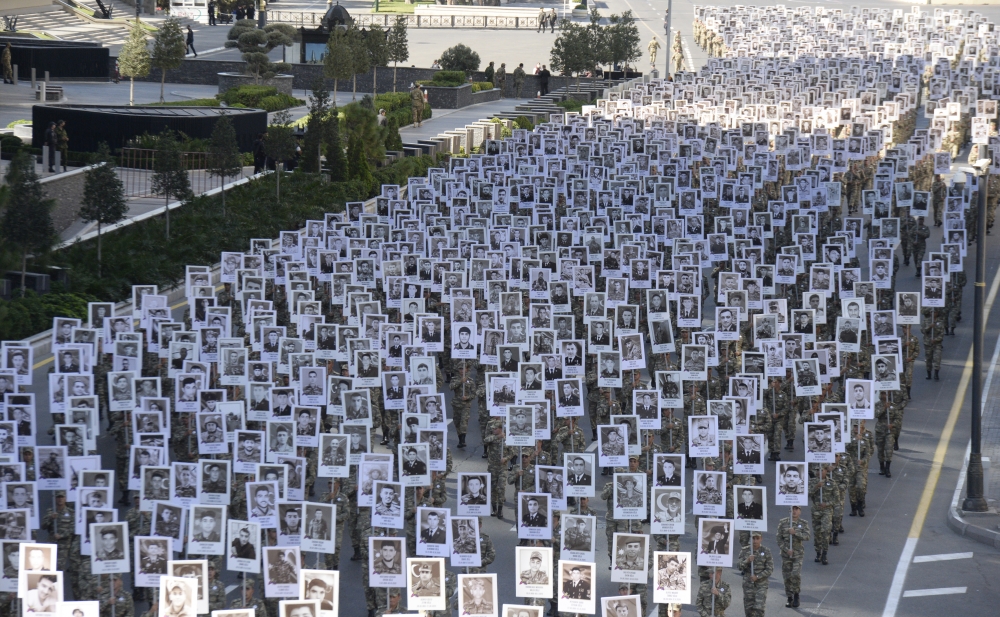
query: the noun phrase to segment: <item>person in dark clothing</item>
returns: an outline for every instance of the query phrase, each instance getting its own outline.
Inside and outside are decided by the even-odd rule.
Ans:
[[[544,64],[541,70],[538,74],[539,88],[540,92],[540,96],[544,96],[548,94],[549,80],[551,73]]]
[[[213,26],[217,25],[216,20],[216,4],[214,0],[209,0],[207,7],[208,11],[209,25]]]
[[[235,9],[235,16],[236,20],[241,20],[246,18],[246,13],[244,8],[242,5],[238,5]]]
[[[190,49],[190,52],[194,54],[195,57],[197,57],[197,53],[194,47],[194,34],[192,29],[190,25],[188,25],[187,28],[186,49]]]
[[[264,135],[260,133],[254,142],[252,150],[254,163],[254,174],[260,174],[264,169],[265,164],[264,139]]]
[[[253,4],[251,4],[246,7],[246,15],[247,19],[253,20],[254,18],[255,10]]]
[[[51,120],[43,136],[43,144],[48,147],[48,171],[51,173],[55,173],[55,153],[58,146],[56,122]]]

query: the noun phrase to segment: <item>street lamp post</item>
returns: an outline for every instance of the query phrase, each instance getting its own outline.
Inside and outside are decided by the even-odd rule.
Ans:
[[[672,4],[672,0],[668,0],[667,13],[665,19],[665,56],[666,62],[664,74],[665,77],[670,77],[671,43],[671,36]]]
[[[986,145],[979,145],[975,173],[978,178],[978,194],[976,256],[976,277],[974,287],[974,319],[973,350],[971,446],[967,474],[966,496],[962,505],[963,511],[976,512],[984,512],[989,509],[984,493],[984,475],[981,452],[982,377],[985,317],[984,312],[986,244],[986,195],[989,173],[989,161],[986,157]]]

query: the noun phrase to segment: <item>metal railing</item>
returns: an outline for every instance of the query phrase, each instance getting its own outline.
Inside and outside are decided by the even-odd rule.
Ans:
[[[124,186],[126,195],[131,198],[156,196],[152,189],[152,181],[156,151],[152,149],[136,148],[122,148],[119,158],[117,172]],[[209,162],[209,154],[205,152],[184,152],[182,155],[184,167],[188,172],[192,193],[199,195],[223,185],[223,179],[227,183],[252,175],[253,167],[243,167],[238,175],[224,178],[212,175],[208,172]]]
[[[471,28],[494,29],[538,29],[538,16],[474,15],[425,15],[403,14],[409,28]],[[267,18],[269,22],[287,23],[299,28],[316,28],[320,26],[324,13],[314,12],[280,11],[268,9]],[[354,17],[355,23],[358,27],[369,27],[376,24],[385,28],[391,28],[399,14],[385,13],[376,14],[359,14]]]

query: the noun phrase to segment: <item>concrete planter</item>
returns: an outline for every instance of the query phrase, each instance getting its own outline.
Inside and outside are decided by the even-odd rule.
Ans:
[[[240,73],[220,73],[218,75],[218,91],[221,94],[232,88],[247,85],[254,85],[254,77]],[[279,74],[270,79],[262,80],[259,85],[272,86],[277,88],[278,92],[292,95],[293,83],[294,75]]]
[[[588,11],[583,9],[573,9],[571,12],[572,17],[578,19],[587,18],[589,15]]]
[[[439,109],[456,109],[484,102],[499,100],[501,95],[500,89],[495,89],[473,93],[471,84],[464,84],[457,87],[447,87],[423,86],[427,94],[428,101],[432,108]]]

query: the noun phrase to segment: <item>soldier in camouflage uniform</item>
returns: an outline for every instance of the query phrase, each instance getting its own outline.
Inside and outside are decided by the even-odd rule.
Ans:
[[[924,308],[921,324],[921,330],[923,337],[927,375],[926,379],[931,379],[932,373],[935,381],[939,380],[939,373],[943,351],[943,339],[946,329],[943,310],[935,308]]]
[[[613,553],[614,547],[613,537],[616,532],[642,533],[642,521],[619,520],[614,517],[614,499],[616,487],[615,481],[605,483],[601,493],[600,498],[606,501],[607,507],[605,516],[606,526],[606,534],[609,560],[614,561]],[[614,472],[623,473],[635,473],[639,471],[639,457],[630,455],[628,469],[615,468]]]
[[[479,546],[481,558],[481,566],[477,568],[473,567],[468,568],[469,573],[486,573],[486,568],[495,561],[496,555],[496,551],[493,543],[489,535],[485,534],[482,529],[482,519],[478,517],[479,539]]]
[[[917,224],[913,217],[909,215],[909,210],[905,209],[907,214],[901,214],[899,231],[900,235],[900,242],[904,260],[902,266],[908,266],[913,252],[913,242],[914,230]]]
[[[782,571],[787,602],[786,607],[798,607],[801,582],[801,571],[804,558],[804,546],[811,538],[811,528],[808,522],[801,519],[801,507],[792,505],[791,512],[791,517],[782,518],[779,522],[776,537],[782,555]]]
[[[450,389],[454,391],[454,395],[451,400],[453,419],[458,437],[458,448],[466,448],[466,436],[471,406],[476,393],[476,384],[470,373],[465,366],[465,361],[461,361],[456,378],[451,380]]]
[[[122,580],[120,575],[112,575],[113,582],[112,583],[113,593],[109,591],[101,591],[98,596],[100,604],[100,613],[101,617],[111,617],[112,613],[112,607],[114,607],[114,617],[134,617],[134,604],[132,594],[122,588]]]
[[[226,609],[226,588],[224,583],[218,579],[216,565],[210,562],[208,567],[209,571],[208,592],[209,607],[210,611],[221,610]]]
[[[827,465],[820,465],[818,474],[810,477],[810,497],[812,504],[812,520],[814,532],[814,547],[816,551],[815,562],[820,562],[824,565],[828,565],[827,553],[832,534],[832,521],[834,505],[839,498],[839,486],[829,476]]]
[[[245,591],[242,599],[234,600],[229,609],[236,609],[251,608],[255,610],[254,617],[268,617],[268,612],[266,606],[263,600],[254,598],[255,579],[246,576],[243,583]]]
[[[888,403],[881,400],[876,401],[874,410],[876,422],[875,438],[880,466],[880,474],[891,479],[891,464],[895,441],[893,430],[902,420],[902,412],[899,406],[890,400]]]
[[[844,513],[844,504],[847,499],[850,479],[853,475],[852,467],[852,461],[849,457],[842,453],[835,454],[835,461],[830,470],[831,476],[834,482],[838,485],[839,493],[839,497],[834,506],[832,525],[833,533],[831,541],[831,545],[839,545],[838,537],[839,533],[844,533],[844,529],[842,525],[842,521]]]
[[[502,418],[493,418],[488,425],[489,434],[483,438],[484,446],[487,450],[489,457],[488,469],[491,475],[493,514],[499,519],[503,519],[503,509],[506,493],[506,467],[508,460],[504,455],[504,446],[505,438]]]
[[[764,617],[766,606],[766,600],[770,576],[773,572],[773,560],[770,550],[762,545],[762,533],[753,531],[751,539],[752,545],[743,547],[737,560],[737,567],[743,574],[744,609],[746,617]]]
[[[945,310],[947,317],[947,325],[949,329],[946,334],[954,335],[957,323],[961,321],[961,317],[962,297],[964,288],[967,283],[967,278],[963,270],[952,274],[945,290],[946,304]]]
[[[55,508],[49,509],[42,521],[41,527],[48,532],[52,542],[57,545],[57,564],[59,570],[65,572],[68,558],[70,554],[70,548],[75,532],[75,508],[66,504],[66,496],[64,491],[56,491],[55,496]]]
[[[732,588],[722,580],[722,568],[716,568],[713,574],[706,578],[702,579],[695,601],[695,606],[698,611],[699,617],[725,617],[725,610],[729,607],[732,597]]]
[[[853,473],[849,483],[851,506],[852,506],[850,516],[865,516],[864,512],[867,488],[867,480],[870,457],[874,449],[874,438],[871,432],[865,429],[865,420],[859,420],[856,430],[852,431],[852,440],[845,446],[845,452],[852,460],[852,469]]]
[[[915,268],[918,278],[920,274],[921,265],[926,251],[926,241],[930,234],[930,228],[924,224],[924,217],[919,217],[910,230],[910,241]]]
[[[790,446],[794,450],[794,439],[796,431],[796,424],[794,415],[791,411],[790,399],[782,386],[782,378],[773,378],[770,382],[770,387],[765,390],[763,398],[763,411],[770,416],[771,424],[771,432],[768,437],[769,461],[780,461],[780,449],[782,433],[786,439],[786,449]]]

